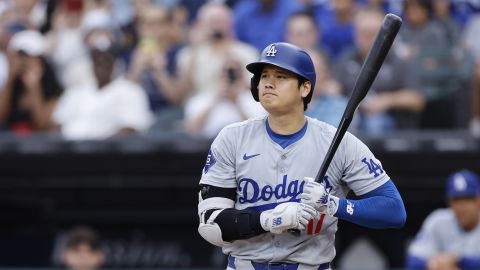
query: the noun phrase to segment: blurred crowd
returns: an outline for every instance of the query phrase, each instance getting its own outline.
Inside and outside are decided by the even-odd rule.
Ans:
[[[245,70],[245,65],[256,60],[261,50],[271,42],[286,41],[308,50],[314,60],[317,73],[317,82],[313,100],[306,114],[336,126],[340,120],[359,71],[386,13],[391,12],[403,17],[403,26],[368,95],[360,107],[351,127],[352,131],[374,136],[405,129],[468,129],[475,135],[480,135],[480,43],[475,40],[480,33],[480,5],[479,1],[429,0],[228,0],[221,1],[189,0],[1,0],[0,8],[0,130],[23,136],[36,132],[52,132],[70,140],[103,139],[136,133],[157,132],[186,132],[194,136],[213,138],[225,125],[266,113],[260,104],[252,99],[249,88],[251,75]]]

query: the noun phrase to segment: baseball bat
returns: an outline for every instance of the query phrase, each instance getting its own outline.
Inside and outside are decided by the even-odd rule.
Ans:
[[[387,54],[402,24],[402,18],[390,13],[385,16],[382,24],[374,42],[371,47],[356,79],[352,92],[336,132],[315,179],[316,182],[321,183],[340,143],[344,136],[353,118],[355,111],[368,92],[375,78],[378,73]],[[295,235],[300,235],[300,231],[296,229],[289,229],[288,231]]]
[[[387,54],[402,24],[402,18],[390,13],[385,16],[381,27],[372,45],[356,79],[353,90],[331,144],[322,163],[317,175],[314,181],[321,183],[332,160],[338,147],[346,132],[352,120],[355,111],[368,92],[375,78],[378,73]]]

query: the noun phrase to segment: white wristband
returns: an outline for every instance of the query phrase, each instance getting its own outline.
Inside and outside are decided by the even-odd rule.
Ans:
[[[335,216],[333,215],[337,212],[339,205],[339,198],[335,196],[331,195],[329,195],[327,205],[327,214],[330,216]]]

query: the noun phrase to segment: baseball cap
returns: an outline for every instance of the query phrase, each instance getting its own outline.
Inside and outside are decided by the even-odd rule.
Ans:
[[[459,197],[476,197],[480,195],[480,189],[479,178],[476,174],[471,171],[465,169],[454,173],[449,176],[447,182],[447,196],[449,199]]]
[[[80,27],[82,33],[85,37],[90,33],[95,30],[106,30],[110,31],[113,30],[113,26],[111,16],[108,12],[104,10],[99,9],[97,10],[92,10],[87,12],[83,17]]]
[[[8,46],[9,50],[18,51],[22,51],[31,56],[40,56],[44,54],[46,50],[46,42],[44,36],[40,32],[32,30],[25,30],[19,32],[12,36],[9,42]]]

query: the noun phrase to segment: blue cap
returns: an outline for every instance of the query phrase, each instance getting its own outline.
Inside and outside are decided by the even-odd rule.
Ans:
[[[311,90],[304,100],[308,104],[311,100],[316,81],[316,74],[313,62],[309,54],[304,50],[292,44],[284,42],[277,42],[269,45],[263,50],[258,61],[251,63],[246,66],[247,70],[254,74],[259,75],[262,71],[263,67],[268,64],[285,69],[302,77],[311,82]],[[252,91],[256,91],[257,85],[254,86]],[[254,93],[254,97],[258,102],[258,98],[256,98]]]
[[[247,70],[255,74],[261,72],[264,65],[267,64],[273,65],[287,70],[303,77],[311,82],[312,90],[314,89],[316,78],[316,74],[313,62],[309,54],[304,50],[292,44],[284,42],[278,42],[268,45],[262,52],[259,61],[251,63],[246,66]]]
[[[447,188],[447,196],[449,199],[459,197],[476,197],[480,195],[480,189],[479,178],[476,174],[471,171],[465,169],[452,174],[448,177]]]

